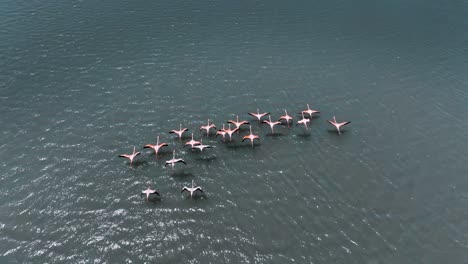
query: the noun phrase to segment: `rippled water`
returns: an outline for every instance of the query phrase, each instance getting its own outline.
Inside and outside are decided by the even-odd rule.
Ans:
[[[124,262],[197,263],[464,263],[468,256],[468,182],[467,178],[468,48],[468,4],[464,1],[311,1],[82,1],[7,1],[0,4],[0,102],[2,135],[0,143],[0,262],[25,263],[119,263]],[[298,120],[297,112],[305,108],[307,103],[321,111],[308,132],[300,127],[277,127],[273,136],[266,125],[256,123],[247,113],[258,109],[271,112],[275,120],[286,109]],[[218,126],[237,115],[252,122],[252,130],[262,138],[253,150],[247,142],[240,142],[247,129],[227,143],[197,131],[209,118]],[[182,124],[214,147],[201,154],[182,148],[184,142],[167,133]],[[205,189],[206,199],[191,200],[179,191],[193,180]],[[160,201],[147,204],[140,195],[149,180],[162,195]],[[145,144],[154,143],[157,135],[170,145],[156,160],[153,152],[141,149]],[[333,116],[352,122],[339,137],[325,121]],[[117,155],[131,151],[134,146],[142,152],[132,167]],[[164,162],[172,157],[172,149],[189,164],[164,169]]]

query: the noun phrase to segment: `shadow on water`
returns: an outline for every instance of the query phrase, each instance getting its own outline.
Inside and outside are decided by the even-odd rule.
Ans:
[[[336,129],[328,129],[327,132],[329,133],[336,134],[338,136],[340,135]],[[348,132],[347,130],[340,130],[341,134],[344,134]]]
[[[144,160],[135,160],[134,162],[133,160],[133,165],[130,166],[134,168],[135,168],[149,164],[148,163],[148,161]]]
[[[163,151],[159,151],[158,154],[158,158],[170,155],[172,155],[172,151],[170,150],[161,150]],[[155,155],[154,151],[152,154],[153,158]]]
[[[242,143],[238,144],[225,144],[226,148],[231,149],[245,149],[252,148],[252,146],[249,142],[249,144],[245,143],[246,144]],[[257,142],[255,142],[253,147],[254,149],[261,146],[261,143]]]
[[[191,134],[189,135],[185,134],[184,133],[180,139],[178,135],[177,136],[172,138],[173,143],[174,142],[178,142],[181,143],[186,141],[187,139],[191,139]]]
[[[154,151],[150,153],[148,153],[147,157],[152,161],[161,161],[164,159],[162,158],[168,157],[172,155],[172,151],[159,151],[157,157],[154,152]]]
[[[294,122],[292,121],[289,122],[289,125],[286,121],[282,121],[282,123],[278,125],[285,127],[285,128],[289,128],[290,129],[294,127]]]
[[[234,133],[237,134],[242,134],[242,132],[249,132],[250,130],[250,128],[245,126],[241,126],[238,130],[239,131]]]
[[[156,203],[161,202],[162,198],[162,197],[156,194],[151,194],[148,199],[148,202],[152,203]],[[141,196],[144,197],[144,195]]]
[[[194,196],[190,196],[189,194],[184,198],[187,200],[192,200],[197,201],[203,199],[208,199],[207,195],[205,193],[197,192],[192,195]]]
[[[193,174],[191,172],[187,172],[183,170],[179,171],[173,171],[170,173],[170,177],[171,176],[175,178],[180,178],[193,177]]]
[[[303,133],[299,134],[297,134],[297,136],[305,139],[311,138],[311,134],[312,135],[310,131],[306,132],[304,131]]]
[[[180,139],[180,140],[184,140],[191,139],[191,135],[185,134],[183,134],[181,138]]]
[[[205,162],[209,162],[217,160],[217,156],[212,155],[210,156],[199,156],[196,158],[195,159],[195,160]]]

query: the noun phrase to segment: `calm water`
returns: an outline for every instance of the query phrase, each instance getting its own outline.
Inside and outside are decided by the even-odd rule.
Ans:
[[[464,1],[295,1],[69,1],[6,1],[0,2],[0,168],[0,263],[35,263],[347,263],[466,263],[468,256],[468,60],[468,3]],[[276,127],[277,135],[271,135],[267,126],[252,122],[252,128],[262,139],[254,149],[237,134],[229,145],[197,131],[209,118],[218,126],[237,115],[251,121],[248,111],[270,111],[275,120],[286,108],[298,121],[297,113],[308,104],[321,111],[308,132],[300,127]],[[182,148],[183,142],[166,133],[181,123],[214,147],[201,154]],[[179,191],[193,180],[205,189],[207,199],[189,200]],[[149,180],[162,195],[160,201],[148,204],[139,196]],[[145,144],[154,143],[157,135],[171,145],[156,159],[153,152],[141,149]],[[333,116],[352,122],[339,137],[325,121]],[[130,152],[135,145],[142,152],[133,167],[116,155]],[[173,149],[189,164],[164,169],[164,161],[171,158]]]

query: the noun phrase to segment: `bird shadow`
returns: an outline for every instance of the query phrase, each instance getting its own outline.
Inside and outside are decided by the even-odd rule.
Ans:
[[[162,197],[156,194],[153,194],[149,196],[148,201],[148,202],[155,203],[160,202],[162,199]]]
[[[191,139],[191,135],[187,135],[183,134],[180,138],[178,136],[173,138],[173,141],[181,141],[189,139]]]
[[[239,133],[235,132],[235,134],[241,134],[243,132],[250,131],[250,128],[243,126],[241,126],[238,130]]]
[[[148,154],[149,157],[154,160],[159,160],[164,157],[167,156],[171,155],[173,153],[170,151],[159,151],[157,155],[153,152]]]
[[[210,156],[200,156],[196,158],[195,159],[195,160],[205,162],[209,162],[217,160],[217,156],[212,155]]]
[[[197,201],[203,199],[208,199],[207,195],[204,193],[197,193],[199,192],[196,193],[192,196],[188,195],[184,198],[187,200],[192,200]]]
[[[226,148],[231,149],[244,149],[251,148],[253,147],[251,146],[253,145],[245,143],[247,144],[226,144]],[[254,143],[254,147],[253,148],[254,148],[261,145],[260,143]]]
[[[265,134],[265,136],[272,137],[280,137],[285,136],[285,134],[281,132],[277,132],[273,133],[270,132],[270,133]]]
[[[285,122],[283,122],[280,124],[278,124],[287,128],[292,128],[293,122],[290,122],[289,124],[284,121]]]
[[[328,129],[327,131],[328,133],[332,133],[338,135],[340,135],[336,129]],[[347,133],[347,130],[341,130],[341,132],[340,130],[341,134]]]
[[[176,178],[180,178],[193,177],[193,174],[189,172],[183,171],[173,171],[171,174],[172,177]]]
[[[168,150],[162,150],[158,152],[158,157],[162,156],[161,157],[169,155],[173,154],[172,153],[172,151]],[[153,151],[153,156],[155,156],[155,154]]]
[[[199,135],[201,135],[202,139],[205,138],[215,138],[216,136],[216,130],[215,132],[211,131],[210,132],[208,135],[206,132],[203,132]]]
[[[311,136],[311,132],[304,132],[300,134],[297,134],[298,137],[306,138],[310,138]]]
[[[149,161],[143,160],[136,160],[138,161],[133,161],[133,164],[130,166],[135,168],[138,167],[143,166],[149,163],[147,162]]]

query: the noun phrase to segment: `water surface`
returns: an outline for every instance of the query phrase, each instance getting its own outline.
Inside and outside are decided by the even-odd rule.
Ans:
[[[443,4],[436,1],[300,1],[293,3],[281,1],[82,1],[63,2],[45,1],[6,1],[0,5],[0,103],[2,135],[0,143],[0,251],[3,259],[14,263],[115,262],[217,263],[463,263],[468,256],[468,214],[467,147],[468,111],[467,76],[468,4],[462,0]],[[246,130],[227,143],[198,131],[208,118],[218,126],[237,115],[252,122],[252,130],[262,138],[254,149],[240,141]],[[321,111],[308,131],[300,127],[276,127],[277,135],[270,135],[269,128],[250,119],[249,111],[269,111],[275,120],[286,108],[296,121],[307,103]],[[201,154],[182,148],[184,142],[167,133],[182,124],[214,147]],[[188,200],[179,190],[193,180],[205,189],[206,199]],[[149,180],[162,195],[159,202],[145,203],[140,194]],[[157,158],[142,146],[155,142],[157,134],[171,145]],[[171,158],[173,149],[189,163],[172,169],[164,168],[164,161]],[[340,137],[326,121],[335,115],[338,120],[351,120]],[[142,152],[133,167],[116,155],[130,153],[134,146]]]

